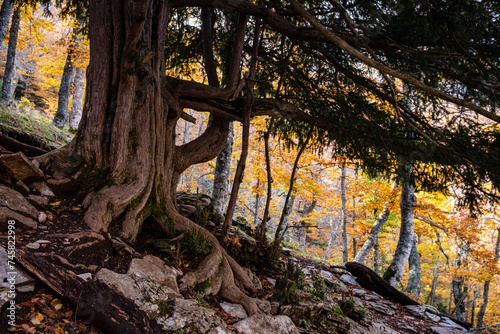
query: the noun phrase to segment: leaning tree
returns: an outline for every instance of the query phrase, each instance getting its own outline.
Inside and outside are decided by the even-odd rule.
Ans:
[[[244,108],[250,103],[252,116],[271,115],[277,118],[276,128],[284,138],[300,137],[306,122],[317,128],[313,137],[321,143],[333,145],[337,152],[363,161],[366,171],[391,173],[402,156],[415,163],[415,174],[427,188],[441,187],[452,179],[462,184],[470,197],[489,191],[479,183],[488,180],[499,186],[499,116],[494,109],[499,93],[498,72],[499,46],[496,42],[498,4],[463,0],[454,2],[395,1],[307,1],[304,5],[296,1],[179,0],[90,0],[88,5],[90,52],[84,112],[77,134],[69,145],[38,158],[53,187],[62,191],[79,191],[84,194],[85,222],[94,231],[110,231],[134,242],[146,218],[167,230],[199,230],[214,246],[199,267],[182,278],[181,289],[208,281],[206,292],[243,304],[251,315],[259,310],[246,294],[255,288],[239,265],[224,250],[213,235],[178,213],[175,206],[176,185],[181,173],[191,165],[214,159],[226,144],[230,120],[242,121]],[[237,15],[225,85],[221,87],[167,75],[167,66],[181,69],[189,59],[198,59],[202,51],[198,23],[202,7],[212,8],[215,34],[223,34],[227,15]],[[205,132],[191,142],[178,146],[175,142],[175,129],[186,108],[210,112],[212,116]],[[248,63],[254,23],[257,17],[263,22],[259,51],[259,63],[253,92],[244,88],[248,82],[240,73],[241,67]],[[222,66],[216,38],[214,44],[216,66]],[[442,101],[459,106],[448,110]],[[413,32],[403,28],[410,22]],[[72,6],[79,1],[67,1]]]

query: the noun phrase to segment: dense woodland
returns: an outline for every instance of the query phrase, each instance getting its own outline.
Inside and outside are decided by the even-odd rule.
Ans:
[[[238,264],[226,255],[227,233],[233,221],[253,227],[257,238],[275,258],[280,245],[335,266],[354,261],[366,264],[393,285],[416,300],[479,327],[500,323],[500,214],[498,190],[500,186],[500,116],[498,102],[500,94],[500,4],[488,1],[387,1],[341,0],[319,1],[148,0],[134,1],[3,1],[0,14],[1,64],[3,78],[1,103],[7,108],[42,118],[75,136],[69,144],[37,158],[43,171],[61,183],[78,184],[82,177],[97,179],[91,189],[82,189],[86,224],[95,231],[109,230],[133,244],[145,223],[153,223],[165,230],[199,229],[215,246],[199,268],[181,280],[186,287],[209,277],[220,284],[210,292],[243,304],[250,314],[256,308],[244,293],[247,287]],[[211,195],[213,209],[223,223],[222,234],[217,238],[179,213],[174,200],[176,191]],[[214,262],[225,268],[213,274]]]

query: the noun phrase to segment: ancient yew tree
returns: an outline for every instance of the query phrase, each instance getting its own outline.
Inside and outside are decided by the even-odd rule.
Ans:
[[[366,170],[373,173],[394,173],[398,156],[415,162],[414,171],[419,186],[431,189],[444,188],[451,178],[464,185],[465,204],[473,203],[476,195],[488,194],[481,182],[499,186],[499,116],[494,107],[499,95],[497,26],[493,19],[499,10],[498,6],[466,0],[432,6],[410,1],[395,4],[391,1],[310,1],[304,4],[277,1],[195,0],[181,1],[153,0],[90,0],[88,5],[90,53],[84,111],[76,137],[69,145],[38,158],[53,187],[61,191],[77,190],[84,195],[85,223],[95,231],[109,231],[134,242],[146,218],[168,230],[173,227],[177,230],[197,229],[212,242],[212,250],[197,270],[183,276],[181,289],[209,281],[206,291],[243,304],[251,315],[259,310],[245,293],[255,289],[243,270],[224,250],[213,235],[178,213],[174,204],[178,178],[189,166],[214,159],[226,144],[230,120],[242,121],[249,84],[240,71],[249,61],[252,31],[257,17],[263,21],[251,116],[271,115],[276,118],[276,129],[285,138],[303,134],[304,121],[316,126],[315,138],[322,143],[332,145],[337,152],[362,161]],[[202,7],[213,8],[215,34],[223,37],[227,15],[238,15],[238,23],[234,28],[227,78],[222,87],[166,75],[168,64],[169,73],[189,73],[186,64],[199,62],[202,53],[200,32],[197,26]],[[193,141],[177,146],[175,142],[175,130],[184,108],[210,112],[212,116],[206,131]],[[409,37],[404,27],[409,21],[419,33]],[[459,8],[463,8],[468,19],[463,22]],[[217,62],[222,60],[214,43]],[[478,31],[474,27],[480,22],[483,27]],[[367,68],[376,69],[374,76]],[[446,109],[457,104],[459,109]]]

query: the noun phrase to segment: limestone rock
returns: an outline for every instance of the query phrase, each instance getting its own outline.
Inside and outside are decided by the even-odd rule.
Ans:
[[[379,331],[382,334],[399,334],[401,333],[397,331],[382,323],[378,323],[374,322],[373,324],[372,322],[372,327]]]
[[[347,284],[351,285],[352,286],[356,286],[357,284],[356,280],[352,276],[347,274],[343,274],[340,278],[340,280]]]
[[[36,221],[31,218],[22,215],[9,209],[9,208],[0,206],[0,228],[3,232],[7,230],[7,224],[9,220],[13,220],[16,222],[15,226],[16,228],[31,229],[36,229],[38,225]]]
[[[228,313],[233,317],[241,319],[247,318],[248,316],[247,312],[245,310],[242,305],[224,302],[223,302],[221,303],[220,304],[221,308],[227,313]]]
[[[182,297],[179,291],[176,278],[178,273],[164,263],[160,258],[151,255],[147,255],[140,259],[134,258],[130,264],[127,274],[132,275],[141,276],[153,281],[160,285],[169,298],[173,298]]]
[[[339,306],[335,303],[313,302],[300,302],[292,305],[283,305],[280,307],[279,314],[289,316],[295,323],[299,323],[301,319],[302,320],[306,320],[312,323],[331,316],[333,314],[342,313]]]
[[[318,273],[334,290],[340,293],[344,293],[348,291],[344,283],[340,280],[332,273],[328,271],[322,270]]]
[[[35,219],[38,217],[38,212],[35,207],[34,207],[18,192],[5,186],[0,185],[0,207],[5,207],[22,215]]]
[[[460,334],[465,332],[467,331],[462,330],[445,327],[436,326],[432,326],[431,329],[433,333],[438,334]]]
[[[30,187],[41,195],[44,196],[51,197],[55,196],[55,195],[51,189],[50,189],[45,181],[41,180],[37,181],[35,181],[30,184]]]
[[[246,272],[253,284],[256,289],[258,290],[262,289],[262,284],[257,276],[251,269],[247,268],[243,268],[245,272]]]
[[[227,334],[234,333],[233,331],[229,330],[223,320],[216,315],[215,311],[205,308],[199,306],[196,300],[190,299],[185,299],[175,298],[171,307],[174,311],[172,315],[157,318],[156,321],[162,326],[165,331],[174,332],[176,331],[180,333],[185,328],[189,329],[194,327],[199,333],[216,334]]]
[[[396,311],[387,305],[388,304],[377,302],[368,302],[367,305],[367,307],[380,313],[390,316],[394,316],[396,313]]]
[[[262,300],[257,298],[252,298],[252,299],[256,304],[261,311],[266,314],[272,314],[272,306],[270,302],[266,300]],[[275,314],[279,313],[278,312],[277,310]],[[279,303],[278,305],[278,310],[279,308]]]
[[[0,156],[0,163],[4,168],[8,175],[16,179],[21,180],[25,182],[40,179],[44,177],[43,172],[28,159],[22,152],[12,154],[4,155]]]
[[[48,205],[49,201],[47,197],[40,196],[36,195],[28,195],[28,199],[34,202],[39,205]]]
[[[291,334],[296,334],[300,333],[290,318],[286,316],[272,316],[261,314],[257,314],[240,321],[233,325],[237,333],[242,334],[270,333]]]

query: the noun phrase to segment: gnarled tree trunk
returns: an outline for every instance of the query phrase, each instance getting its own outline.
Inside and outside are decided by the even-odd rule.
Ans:
[[[255,290],[253,284],[240,266],[227,254],[212,234],[178,213],[174,204],[176,188],[180,174],[190,166],[215,158],[226,144],[230,121],[217,116],[213,118],[203,134],[189,143],[179,146],[175,146],[175,128],[182,111],[182,94],[188,94],[188,89],[178,80],[165,76],[165,41],[168,13],[168,2],[164,0],[146,0],[130,1],[112,0],[106,1],[90,0],[89,7],[90,62],[87,72],[87,90],[82,120],[74,140],[67,146],[39,158],[40,165],[53,177],[51,184],[74,182],[91,187],[83,203],[86,212],[84,218],[88,226],[95,231],[111,231],[131,241],[135,240],[145,219],[149,217],[166,231],[173,228],[179,231],[191,229],[198,231],[212,244],[211,252],[202,262],[197,270],[185,275],[181,281],[181,289],[191,288],[196,284],[206,284],[205,294],[218,294],[231,301],[241,303],[251,315],[258,312],[257,305],[243,292]],[[226,98],[231,94],[221,89],[195,84],[196,97],[216,91],[217,96]],[[199,86],[207,89],[200,92]]]

